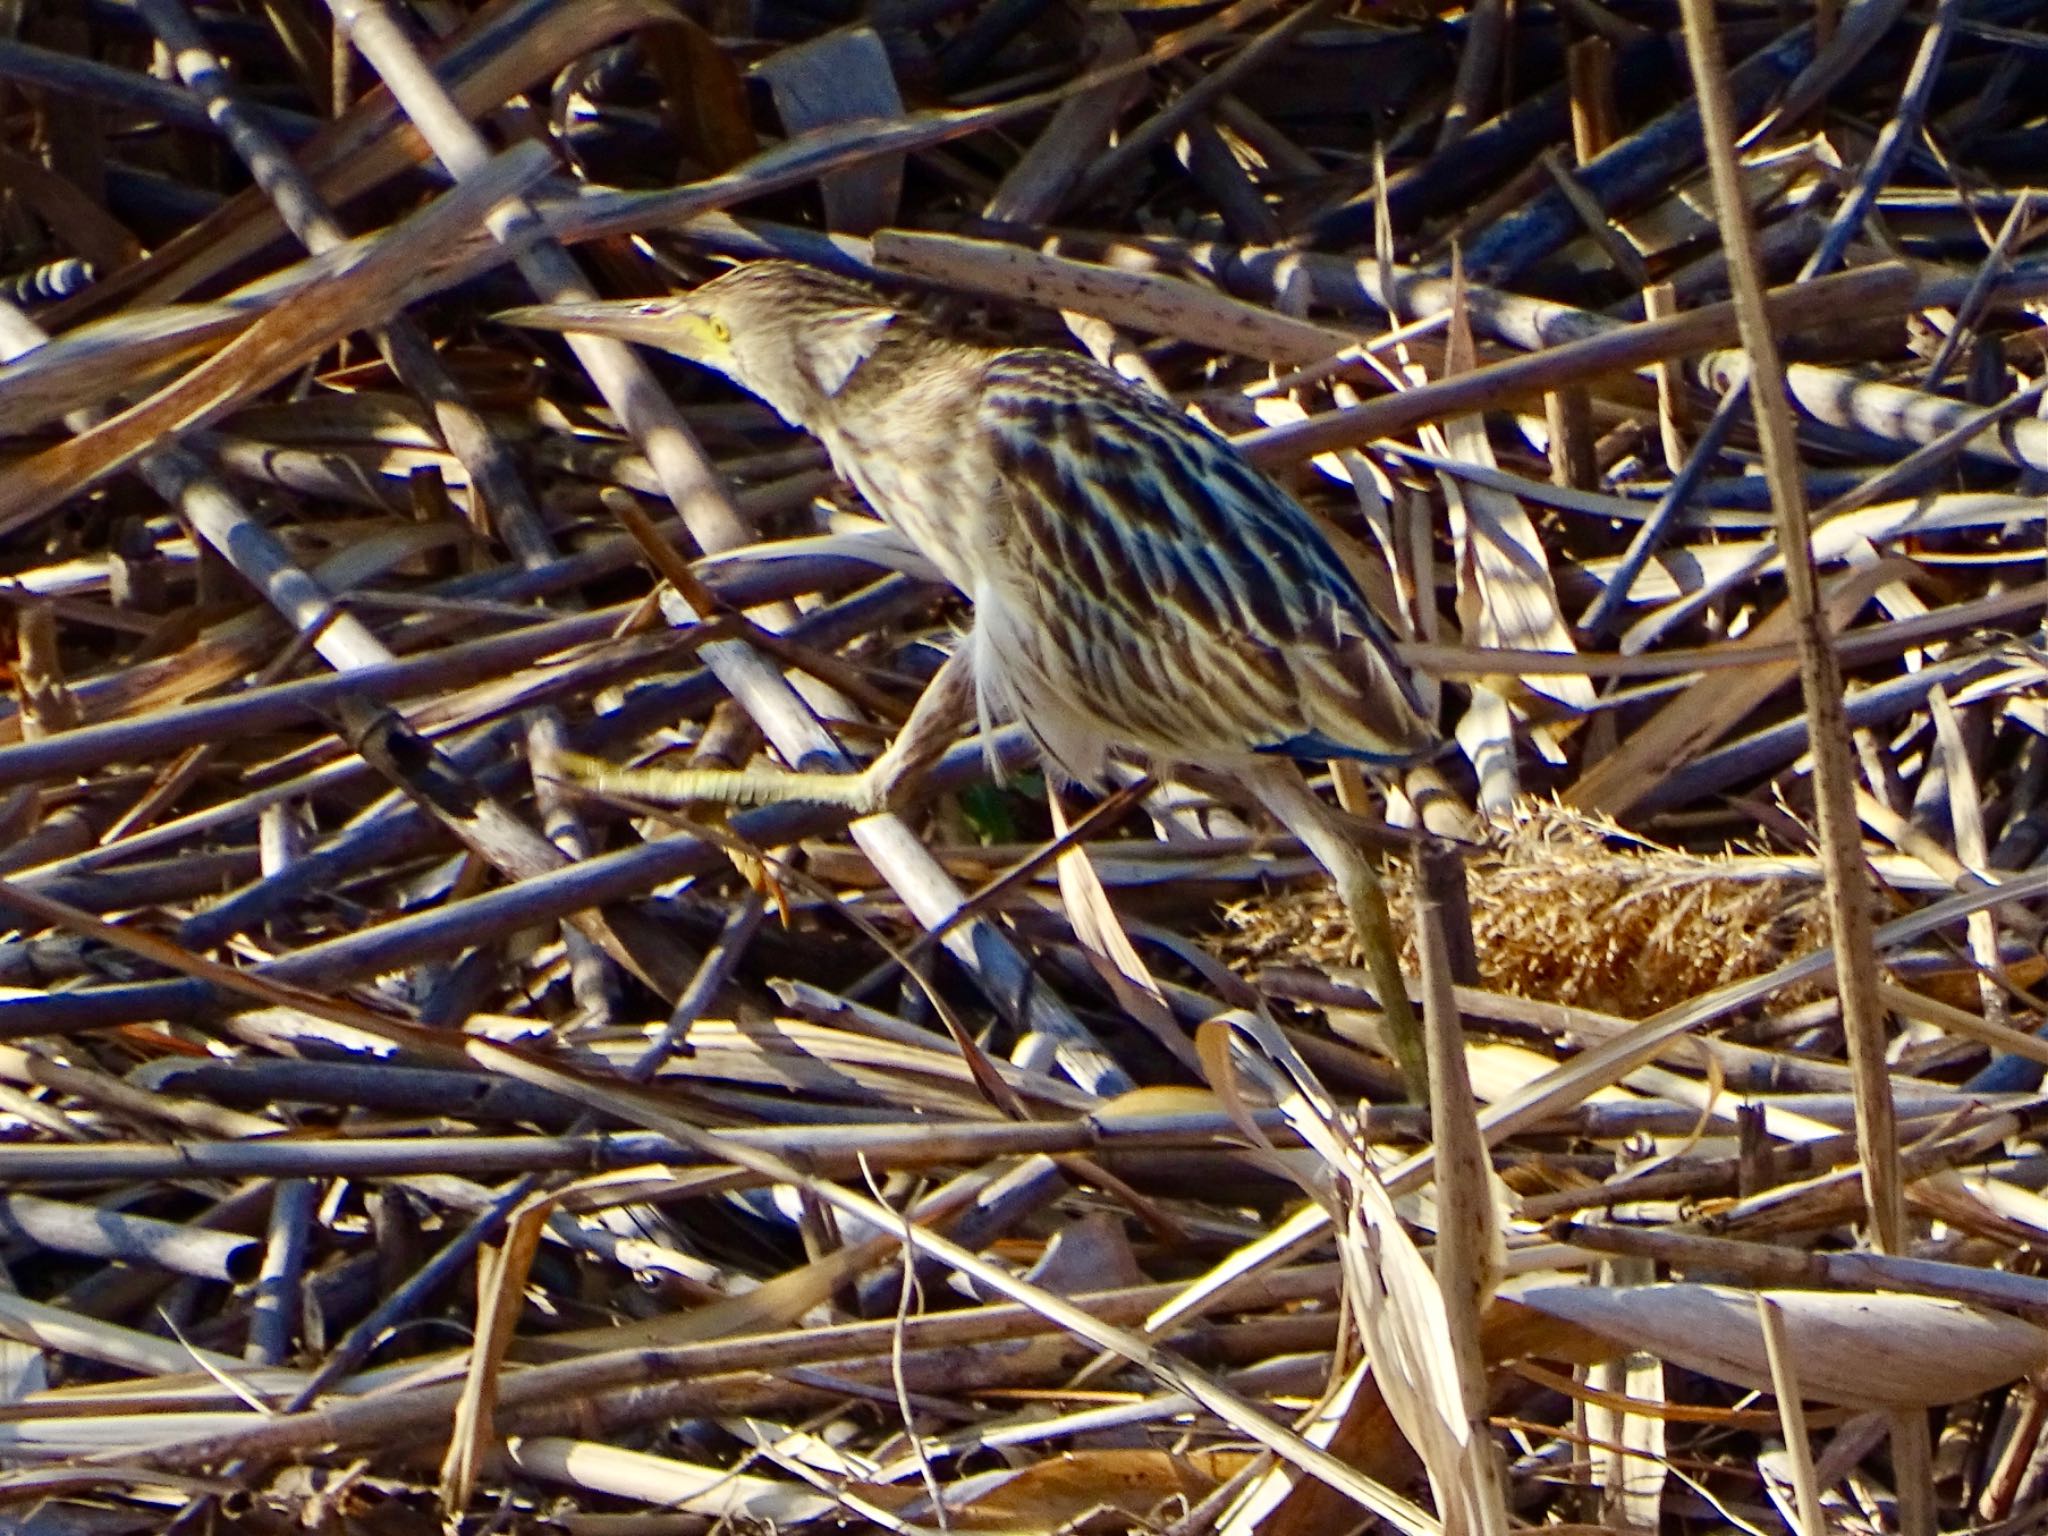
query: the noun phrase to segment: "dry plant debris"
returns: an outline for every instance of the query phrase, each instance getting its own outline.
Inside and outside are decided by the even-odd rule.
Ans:
[[[2041,0],[1719,6],[1753,247],[1714,211],[1679,8],[1662,0],[1371,6],[1352,0],[684,0],[676,5],[109,2],[21,9],[0,41],[0,452],[0,1439],[0,1528],[10,1532],[1152,1531],[2037,1530],[2048,1505],[2040,999],[2048,852],[2043,211],[2048,55]],[[766,254],[856,274],[976,335],[1085,350],[1196,413],[1300,494],[1399,634],[1458,751],[1384,786],[1340,767],[1319,787],[1405,872],[1417,994],[1440,1046],[1434,1109],[1403,1103],[1313,866],[1214,784],[1139,776],[1051,804],[1019,730],[958,744],[904,816],[855,824],[819,806],[673,815],[576,792],[560,760],[816,763],[887,739],[967,615],[770,412],[680,365],[515,333],[491,315],[574,292],[650,295]],[[1877,935],[1891,1079],[1851,1072],[1818,927],[1810,730],[1750,393],[1791,400],[1813,552],[1844,673]],[[1730,289],[1760,280],[1783,376],[1743,347]],[[1872,1242],[1865,1185],[1906,1188],[1905,1241]]]
[[[1817,875],[1774,857],[1693,853],[1665,848],[1552,802],[1530,799],[1488,833],[1466,859],[1467,895],[1479,983],[1492,990],[1638,1020],[1729,984],[1759,977],[1823,942],[1826,929],[1812,899]],[[1253,974],[1265,963],[1356,969],[1361,963],[1343,911],[1329,890],[1310,886],[1228,904],[1221,915],[1228,928],[1219,949],[1225,959]],[[1395,914],[1411,965],[1416,958],[1406,880],[1391,876]]]

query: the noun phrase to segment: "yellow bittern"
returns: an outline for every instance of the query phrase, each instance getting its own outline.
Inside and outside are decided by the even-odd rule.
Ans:
[[[890,749],[859,775],[770,772],[591,773],[598,784],[667,799],[747,803],[812,799],[873,813],[893,804],[929,759],[934,722],[957,725],[970,680],[981,721],[1013,717],[1030,729],[1054,775],[1095,783],[1111,750],[1232,774],[1330,870],[1361,937],[1408,1082],[1422,1090],[1422,1057],[1376,872],[1289,760],[1346,758],[1391,767],[1432,753],[1434,734],[1383,623],[1304,509],[1211,431],[1093,362],[1059,350],[995,348],[956,339],[861,284],[796,263],[758,260],[669,299],[532,306],[500,317],[523,326],[620,338],[663,349],[720,373],[823,442],[837,471],[974,603],[976,626]]]

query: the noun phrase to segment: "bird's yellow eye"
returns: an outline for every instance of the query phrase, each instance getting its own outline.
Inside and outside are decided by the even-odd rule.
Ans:
[[[721,318],[713,317],[706,320],[706,328],[713,339],[720,344],[730,343],[731,335],[729,325]]]

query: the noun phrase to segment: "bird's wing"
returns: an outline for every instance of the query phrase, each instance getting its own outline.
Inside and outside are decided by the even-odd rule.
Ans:
[[[1108,632],[1123,624],[1138,643],[1178,648],[1185,662],[1234,694],[1226,722],[1246,748],[1305,756],[1406,757],[1427,746],[1430,733],[1383,622],[1303,509],[1214,433],[1091,362],[1051,350],[1000,353],[988,366],[979,417],[1013,515],[1012,535],[1028,544],[1035,565],[1066,580],[1065,604]]]

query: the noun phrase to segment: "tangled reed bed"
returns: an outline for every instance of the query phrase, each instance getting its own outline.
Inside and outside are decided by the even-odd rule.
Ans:
[[[698,1531],[722,1524],[1005,1530],[1600,1529],[2033,1529],[2042,1509],[2039,1041],[2044,819],[2040,175],[2048,127],[2039,0],[1720,8],[1718,45],[1747,223],[1713,201],[1679,10],[1658,0],[1424,7],[986,3],[382,6],[136,2],[28,15],[0,46],[8,100],[0,572],[14,693],[0,726],[0,1528],[27,1531]],[[722,762],[886,739],[966,616],[796,436],[701,374],[572,354],[488,318],[580,280],[623,297],[772,253],[858,274],[974,333],[1084,349],[1188,406],[1303,496],[1397,631],[1461,752],[1380,788],[1340,768],[1325,788],[1415,880],[1412,963],[1441,1061],[1434,1112],[1403,1102],[1313,867],[1216,786],[1172,780],[1067,800],[1071,855],[1019,732],[957,746],[904,817],[859,825],[816,806],[675,817],[572,792],[550,768],[561,752]],[[1778,554],[1796,492],[1845,682],[1845,726],[1801,697],[1804,567]],[[1880,1048],[1835,996],[1818,918],[1827,885],[1879,925],[1840,957],[1886,1011]],[[1856,827],[1815,818],[1851,748]],[[1790,453],[1752,424],[1792,404]]]

